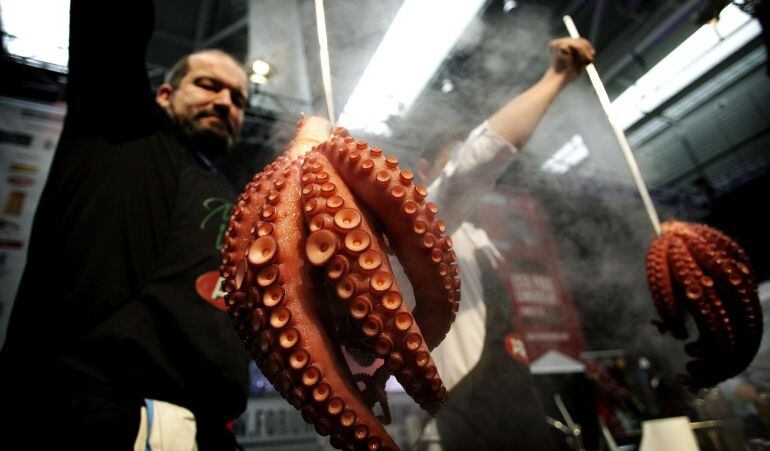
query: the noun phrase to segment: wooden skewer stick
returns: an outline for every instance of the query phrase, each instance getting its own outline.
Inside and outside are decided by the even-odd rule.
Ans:
[[[661,235],[661,230],[659,217],[650,197],[649,192],[643,179],[627,139],[622,129],[613,118],[611,110],[611,103],[604,86],[594,64],[587,64],[586,70],[592,85],[599,99],[601,105],[620,146],[633,178],[635,182],[652,225],[657,235]],[[563,21],[571,37],[576,38],[581,37],[570,15],[564,15]]]
[[[315,6],[317,29],[319,44],[320,60],[322,73],[322,77],[327,107],[327,111],[330,122],[333,128],[335,122],[335,113],[334,109],[330,68],[330,63],[329,54],[324,7],[323,0],[315,0]]]

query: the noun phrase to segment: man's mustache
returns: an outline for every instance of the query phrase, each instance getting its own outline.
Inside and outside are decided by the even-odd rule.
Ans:
[[[213,110],[208,110],[197,113],[195,116],[195,119],[198,119],[211,116],[219,118],[225,125],[228,131],[231,135],[234,133],[233,126],[227,116],[219,113]]]

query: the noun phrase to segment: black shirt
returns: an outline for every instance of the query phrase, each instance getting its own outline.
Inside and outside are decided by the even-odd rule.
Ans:
[[[23,398],[51,405],[59,403],[64,415],[81,393],[97,393],[105,399],[122,399],[130,406],[144,398],[161,399],[187,407],[197,415],[199,431],[208,423],[222,426],[245,409],[249,357],[225,314],[204,301],[195,289],[196,278],[219,267],[217,246],[235,194],[231,185],[184,144],[165,113],[155,104],[143,62],[153,26],[153,7],[150,1],[121,2],[71,1],[70,54],[65,125],[33,225],[27,264],[11,316],[0,372],[12,387],[26,386]]]

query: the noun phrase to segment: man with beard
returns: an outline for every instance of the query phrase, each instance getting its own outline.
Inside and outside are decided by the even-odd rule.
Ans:
[[[248,93],[247,77],[239,63],[223,52],[208,49],[185,57],[176,64],[153,99],[144,60],[153,25],[154,8],[150,1],[123,3],[76,0],[71,3],[70,56],[66,97],[68,110],[60,141],[35,218],[24,275],[17,296],[1,358],[0,385],[6,441],[35,449],[134,449],[144,400],[161,400],[185,408],[195,416],[181,436],[200,449],[233,449],[235,440],[226,425],[246,408],[249,357],[225,313],[211,306],[218,266],[218,244],[236,192],[216,168],[216,161],[223,157],[241,130]]]

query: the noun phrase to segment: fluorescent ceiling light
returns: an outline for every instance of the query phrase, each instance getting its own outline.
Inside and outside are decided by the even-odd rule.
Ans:
[[[625,129],[633,125],[651,111],[676,94],[760,34],[762,29],[758,21],[732,3],[722,10],[716,25],[707,24],[702,26],[612,102],[614,116],[620,125]]]
[[[632,148],[636,148],[656,136],[665,128],[676,122],[731,85],[737,80],[764,64],[766,57],[766,51],[764,47],[758,47],[750,52],[733,64],[680,99],[664,111],[661,115],[667,119],[655,118],[646,122],[627,136]]]
[[[587,158],[589,154],[589,150],[580,134],[576,134],[553,155],[541,165],[541,171],[557,174],[562,174],[567,172],[571,168]]]
[[[338,123],[350,129],[357,129],[383,135],[390,135],[386,122],[389,117],[405,113],[426,85],[469,23],[475,17],[486,0],[406,0],[400,9],[343,109]]]
[[[251,66],[254,73],[261,75],[266,76],[270,73],[272,69],[271,65],[267,62],[261,59],[257,59],[253,61],[252,66]]]
[[[68,61],[69,21],[69,0],[0,0],[0,13],[3,29],[6,34],[3,39],[4,46],[9,54],[19,57],[57,66],[61,69],[66,69]]]

